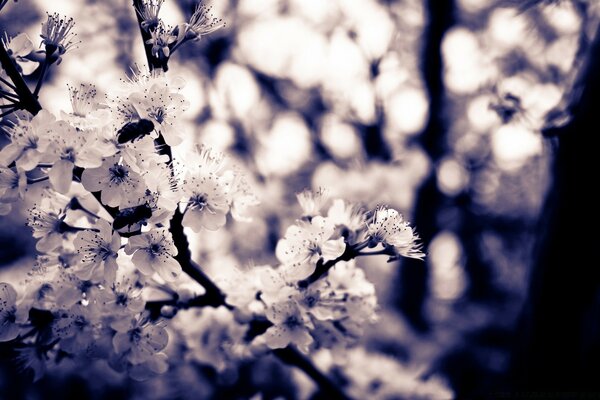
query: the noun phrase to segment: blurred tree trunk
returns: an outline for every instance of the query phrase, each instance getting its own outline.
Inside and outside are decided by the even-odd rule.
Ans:
[[[428,120],[425,129],[419,137],[420,144],[431,160],[433,168],[419,190],[417,195],[413,221],[423,242],[427,246],[438,232],[439,227],[437,214],[447,200],[438,188],[435,170],[435,165],[445,155],[447,148],[447,132],[448,126],[445,116],[445,89],[443,81],[443,59],[441,51],[441,46],[444,35],[454,22],[455,5],[453,0],[440,1],[436,0],[426,0],[425,9],[428,19],[424,34],[423,52],[421,68],[423,79],[430,103]],[[422,308],[427,295],[428,269],[427,264],[421,261],[412,259],[404,259],[401,265],[399,280],[400,289],[397,301],[399,307],[414,327],[422,332],[428,330],[428,324],[423,314]]]
[[[554,180],[547,197],[544,210],[540,217],[539,231],[540,235],[537,258],[532,268],[528,297],[523,310],[516,338],[518,342],[514,352],[510,378],[515,388],[520,390],[596,392],[600,391],[600,312],[599,293],[600,269],[594,252],[596,220],[591,204],[593,197],[592,190],[597,182],[585,179],[585,174],[592,171],[592,161],[599,152],[591,142],[598,133],[598,106],[600,102],[600,31],[598,31],[571,95],[570,107],[571,121],[563,128],[550,129],[544,132],[555,143],[555,155],[552,172]]]

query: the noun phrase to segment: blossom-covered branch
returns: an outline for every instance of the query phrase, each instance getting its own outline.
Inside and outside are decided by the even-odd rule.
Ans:
[[[274,250],[277,264],[234,269],[230,275],[213,279],[193,260],[184,227],[202,234],[227,229],[228,217],[241,222],[250,220],[248,211],[259,203],[243,173],[226,156],[203,145],[190,144],[179,121],[190,104],[182,94],[183,78],[166,75],[169,57],[177,46],[215,30],[222,22],[208,17],[208,8],[198,7],[190,22],[166,31],[158,15],[162,0],[135,1],[135,8],[144,40],[150,72],[136,73],[107,96],[100,96],[92,84],[69,87],[72,109],[57,116],[45,110],[15,117],[7,128],[10,143],[0,150],[0,211],[6,215],[14,204],[24,200],[34,204],[29,211],[28,224],[37,240],[38,257],[20,296],[10,283],[0,284],[0,341],[13,343],[17,361],[40,378],[52,361],[65,356],[82,363],[102,359],[116,372],[126,372],[132,379],[145,380],[168,370],[168,344],[172,337],[180,339],[190,358],[221,371],[233,363],[269,353],[307,373],[329,398],[347,398],[344,391],[304,356],[323,348],[337,354],[357,344],[365,326],[376,319],[376,289],[353,259],[367,255],[422,258],[418,237],[399,212],[384,205],[370,211],[340,199],[330,199],[325,190],[305,191],[297,195],[303,213],[287,229]],[[73,20],[50,14],[43,30],[47,69],[74,45]]]

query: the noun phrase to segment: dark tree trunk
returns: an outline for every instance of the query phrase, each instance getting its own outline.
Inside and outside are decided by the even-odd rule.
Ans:
[[[600,270],[594,249],[597,244],[595,238],[596,220],[591,205],[596,178],[586,179],[586,174],[591,172],[594,158],[598,150],[592,145],[594,137],[598,135],[598,106],[600,102],[600,40],[598,32],[589,52],[588,59],[573,90],[571,105],[572,120],[564,128],[548,130],[544,134],[551,136],[555,149],[555,157],[552,171],[554,180],[540,218],[539,231],[540,236],[537,259],[531,272],[529,293],[521,318],[511,372],[511,377],[516,388],[522,390],[596,392],[600,391],[600,330],[600,307],[598,302]]]

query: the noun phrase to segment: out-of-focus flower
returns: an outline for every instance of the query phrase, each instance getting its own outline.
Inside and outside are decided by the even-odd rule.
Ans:
[[[94,314],[95,307],[87,307],[80,304],[75,304],[69,309],[55,314],[55,319],[52,324],[53,337],[60,339],[60,345],[61,349],[75,355],[83,353],[91,344],[94,340],[94,322],[97,318]]]
[[[168,282],[173,281],[178,277],[181,272],[181,266],[173,257],[177,255],[177,249],[174,244],[169,231],[165,228],[157,228],[143,234],[131,237],[125,248],[126,254],[133,254],[132,261],[134,264],[143,274],[150,275],[155,272],[159,274],[161,278]]]
[[[0,166],[0,215],[6,215],[11,209],[11,203],[24,196],[27,185],[27,179],[24,171],[18,169],[15,171],[12,169]]]
[[[114,282],[118,266],[116,261],[117,255],[121,245],[121,240],[119,234],[113,231],[111,225],[106,221],[99,219],[96,224],[97,231],[91,230],[86,230],[78,233],[73,243],[78,253],[82,255],[82,259],[76,272],[77,276],[87,280],[91,279],[98,268],[103,266],[104,270],[104,279],[110,283]]]
[[[15,361],[20,371],[24,371],[28,369],[32,370],[34,375],[32,380],[35,382],[42,378],[46,371],[46,362],[48,358],[45,351],[43,350],[41,345],[33,344],[15,348],[16,355],[15,356]]]
[[[347,390],[348,394],[355,398],[365,398],[379,400],[395,398],[426,399],[447,399],[457,397],[445,381],[436,375],[426,374],[430,377],[425,379],[421,368],[408,368],[404,366],[397,360],[382,354],[368,352],[363,348],[358,347],[347,352],[347,357],[340,371],[351,382]]]
[[[169,337],[167,332],[164,327],[159,324],[152,324],[139,318],[134,318],[130,319],[121,319],[113,322],[109,325],[117,332],[112,339],[114,350],[118,355],[123,355],[126,360],[135,365],[143,363],[153,358],[155,354],[164,349],[168,343]]]
[[[245,268],[236,268],[232,269],[230,274],[221,278],[218,282],[219,286],[223,288],[226,294],[226,302],[236,308],[236,314],[246,317],[250,317],[251,315],[263,313],[265,304],[262,298],[264,287],[262,280],[262,275],[275,270],[270,266],[249,266]],[[261,296],[257,296],[260,292]]]
[[[385,207],[378,207],[375,211],[371,222],[367,224],[368,233],[373,244],[382,243],[393,247],[398,254],[407,257],[421,259],[425,256],[421,249],[418,237],[408,223],[398,211]]]
[[[41,252],[49,252],[61,246],[66,234],[79,231],[64,222],[66,215],[65,211],[66,203],[62,204],[57,198],[43,197],[40,203],[29,210],[28,226],[32,228],[34,238],[39,239],[36,245],[36,249]]]
[[[217,308],[211,308],[207,307],[201,310],[187,310],[179,312],[173,322],[175,327],[183,334],[185,342],[190,351],[189,357],[201,363],[212,365],[218,371],[223,371],[233,361],[240,358],[243,354],[243,338],[247,329],[235,321],[233,313],[226,308],[222,306]]]
[[[288,269],[289,277],[295,279],[304,279],[314,272],[316,268],[316,264],[321,258],[326,261],[335,259],[343,254],[346,246],[343,238],[331,239],[335,230],[333,223],[329,219],[318,216],[313,218],[310,222],[300,221],[295,225],[290,226],[287,230],[284,238],[279,241],[276,247],[276,256]]]
[[[348,203],[341,199],[335,199],[328,211],[327,218],[333,222],[337,226],[344,226],[350,231],[354,232],[357,231],[365,226],[365,213],[359,206]]]
[[[2,282],[0,285],[0,342],[10,341],[16,338],[20,332],[20,328],[18,322],[17,308],[16,303],[17,297],[17,293],[13,286],[8,283]]]
[[[19,72],[26,76],[32,74],[40,64],[38,62],[28,59],[27,56],[33,52],[34,48],[33,42],[30,39],[26,33],[22,33],[11,39],[5,32],[5,37],[2,38],[2,42],[10,58],[14,60],[14,64]]]
[[[235,171],[233,177],[233,181],[231,184],[231,192],[230,196],[232,200],[231,205],[231,215],[236,221],[247,222],[252,222],[251,212],[250,210],[254,207],[260,204],[260,201],[253,192],[246,180],[245,176],[240,172]]]
[[[45,46],[47,57],[50,57],[50,61],[53,62],[58,61],[60,64],[61,55],[65,54],[70,49],[74,47],[79,42],[74,42],[76,34],[71,31],[75,23],[73,18],[66,18],[55,13],[53,14],[48,14],[47,21],[42,24],[42,42]],[[58,55],[54,53],[58,51]]]
[[[296,194],[297,200],[301,207],[303,213],[301,217],[306,217],[310,218],[320,214],[322,208],[329,199],[327,191],[323,188],[319,188],[317,191],[305,190],[302,192]]]
[[[273,304],[266,309],[266,316],[274,325],[268,328],[266,332],[262,335],[267,346],[272,349],[283,348],[292,343],[297,346],[304,352],[308,352],[308,346],[314,341],[308,330],[314,326],[308,317],[302,313],[297,303],[292,299],[287,299]]]
[[[164,373],[168,371],[169,366],[167,360],[167,356],[163,353],[157,353],[144,362],[128,366],[128,374],[131,379],[138,381],[145,381],[152,378]]]
[[[203,36],[211,33],[225,26],[225,22],[220,18],[215,17],[212,13],[212,8],[205,5],[200,2],[197,6],[188,23],[184,24],[186,35],[188,37],[198,40]]]

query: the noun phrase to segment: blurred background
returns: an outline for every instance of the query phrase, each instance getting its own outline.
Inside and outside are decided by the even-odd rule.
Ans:
[[[273,248],[287,226],[300,214],[294,194],[306,188],[326,187],[331,194],[372,207],[383,203],[402,211],[422,237],[427,254],[425,261],[409,260],[387,264],[383,256],[358,260],[377,289],[381,316],[363,337],[364,350],[352,352],[346,376],[362,377],[366,398],[465,398],[498,392],[505,386],[521,308],[526,297],[543,202],[550,183],[551,143],[540,134],[549,113],[563,111],[583,47],[596,21],[595,4],[587,1],[395,0],[213,0],[214,14],[225,19],[227,27],[177,51],[171,59],[169,74],[183,76],[186,82],[183,92],[192,103],[185,120],[187,135],[229,154],[246,173],[261,202],[251,223],[228,223],[226,230],[195,237],[193,243],[195,256],[213,277],[225,266],[274,263]],[[55,113],[70,110],[67,84],[92,83],[105,94],[137,63],[144,69],[145,55],[130,0],[70,1],[22,0],[8,5],[0,16],[0,27],[12,36],[25,31],[36,44],[46,11],[74,17],[80,44],[64,56],[61,65],[51,70],[40,96],[41,106]],[[43,391],[68,385],[64,397],[81,395],[117,398],[195,398],[223,393],[222,398],[244,397],[244,385],[261,388],[264,398],[306,396],[304,378],[268,359],[217,378],[212,371],[188,366],[150,383],[137,384],[115,377],[99,383],[85,370],[78,375],[57,373],[22,391],[32,398],[43,398]],[[33,263],[35,251],[29,229],[24,226],[27,204],[0,219],[0,280],[19,280]],[[173,26],[190,17],[195,1],[166,0],[160,16]],[[0,376],[0,389],[12,383]],[[316,364],[326,365],[325,357],[316,356]]]

